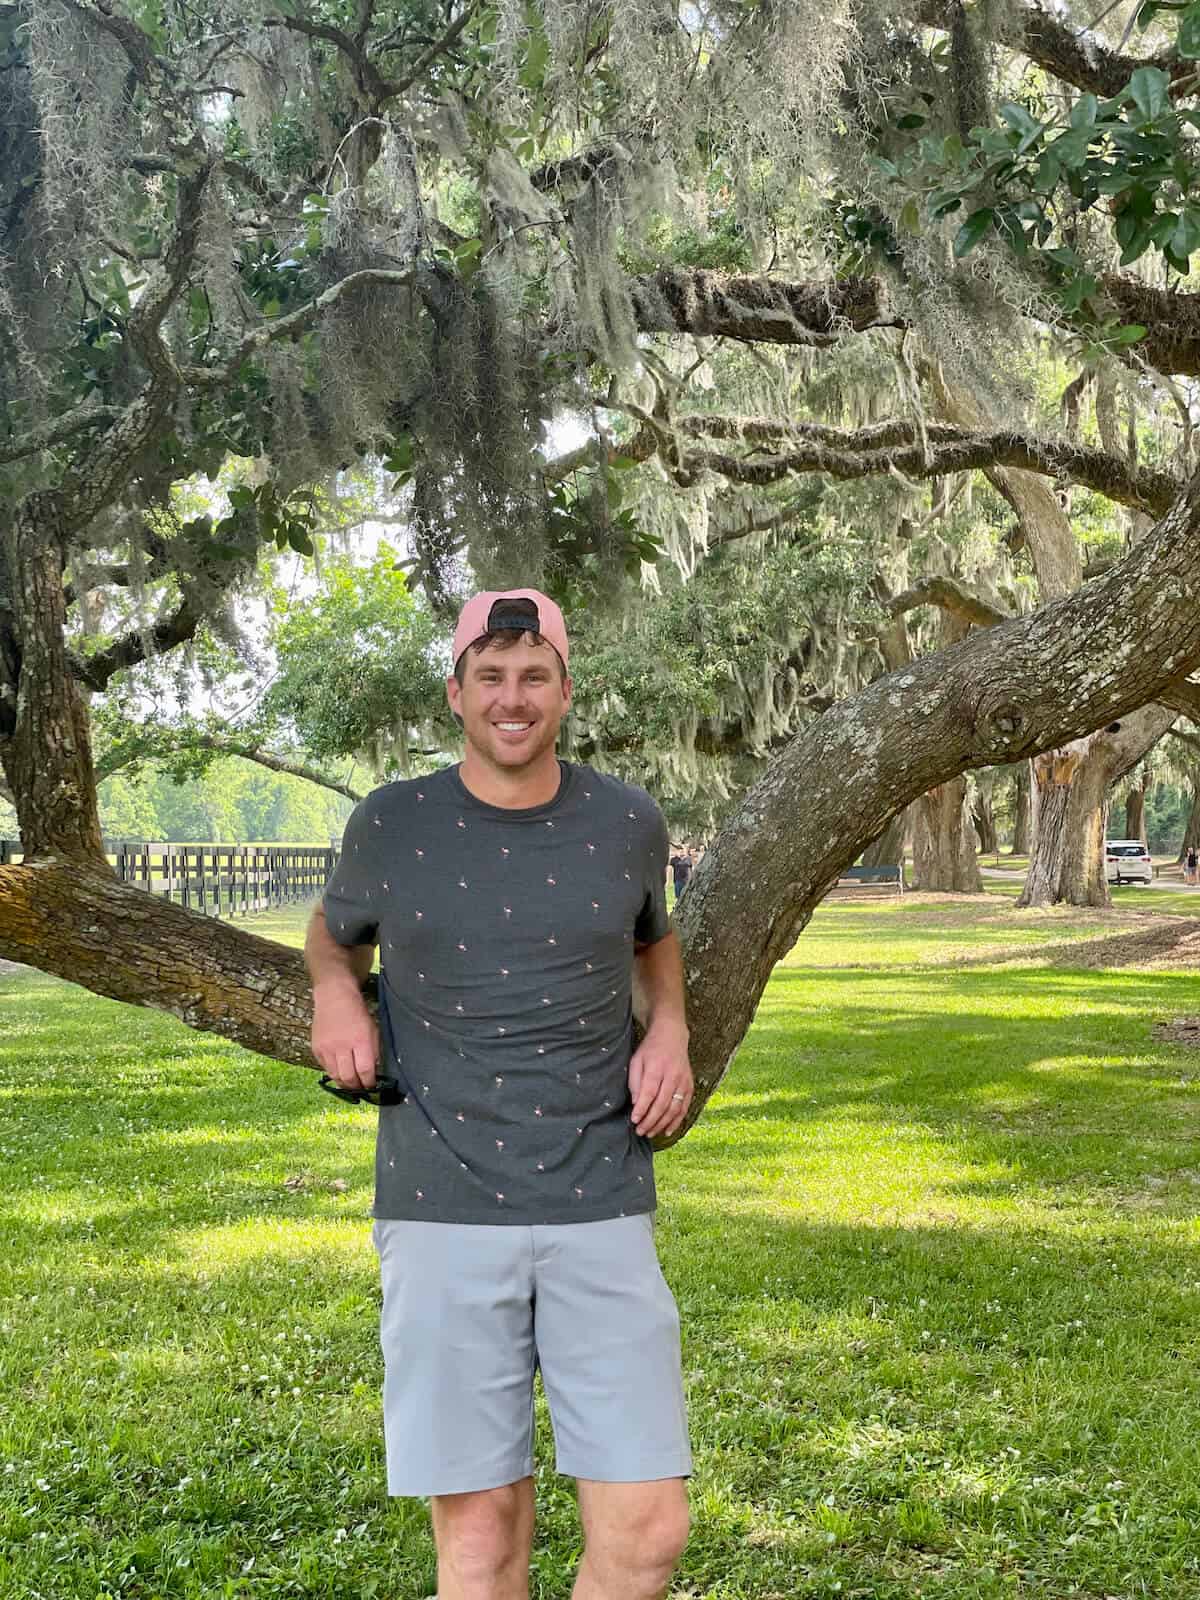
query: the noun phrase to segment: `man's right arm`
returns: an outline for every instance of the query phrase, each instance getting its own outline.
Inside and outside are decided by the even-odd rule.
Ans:
[[[313,1020],[311,1038],[313,1052],[323,1069],[342,1086],[352,1090],[373,1088],[379,1056],[379,1031],[362,995],[361,985],[370,972],[374,961],[374,944],[342,946],[330,935],[322,907],[318,907],[309,923],[304,952],[313,990]]]

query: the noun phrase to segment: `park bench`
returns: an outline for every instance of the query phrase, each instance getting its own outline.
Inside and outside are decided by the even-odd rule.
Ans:
[[[883,864],[875,866],[855,866],[844,869],[835,883],[828,892],[826,898],[835,895],[841,898],[871,898],[891,894],[904,894],[904,878],[902,864]]]

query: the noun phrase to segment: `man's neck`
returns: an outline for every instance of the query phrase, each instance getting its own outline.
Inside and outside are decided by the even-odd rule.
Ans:
[[[530,809],[552,802],[558,793],[562,779],[560,764],[552,749],[529,768],[510,770],[496,767],[485,761],[468,745],[458,769],[463,786],[480,802],[504,809]]]

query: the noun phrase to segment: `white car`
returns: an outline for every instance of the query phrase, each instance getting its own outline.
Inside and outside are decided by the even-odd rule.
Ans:
[[[1140,882],[1147,885],[1153,882],[1154,871],[1148,847],[1141,840],[1106,840],[1105,846],[1106,866],[1106,875],[1109,882]]]

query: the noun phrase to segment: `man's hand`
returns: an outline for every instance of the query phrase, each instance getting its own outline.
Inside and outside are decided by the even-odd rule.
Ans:
[[[631,1115],[635,1130],[644,1137],[673,1136],[682,1124],[691,1102],[694,1086],[688,1058],[688,1031],[685,1025],[673,1019],[653,1023],[630,1060],[629,1083],[633,1103]]]
[[[314,1055],[329,1077],[346,1089],[356,1092],[374,1087],[379,1056],[379,1029],[354,981],[331,980],[314,987],[314,1004],[311,1044]]]

